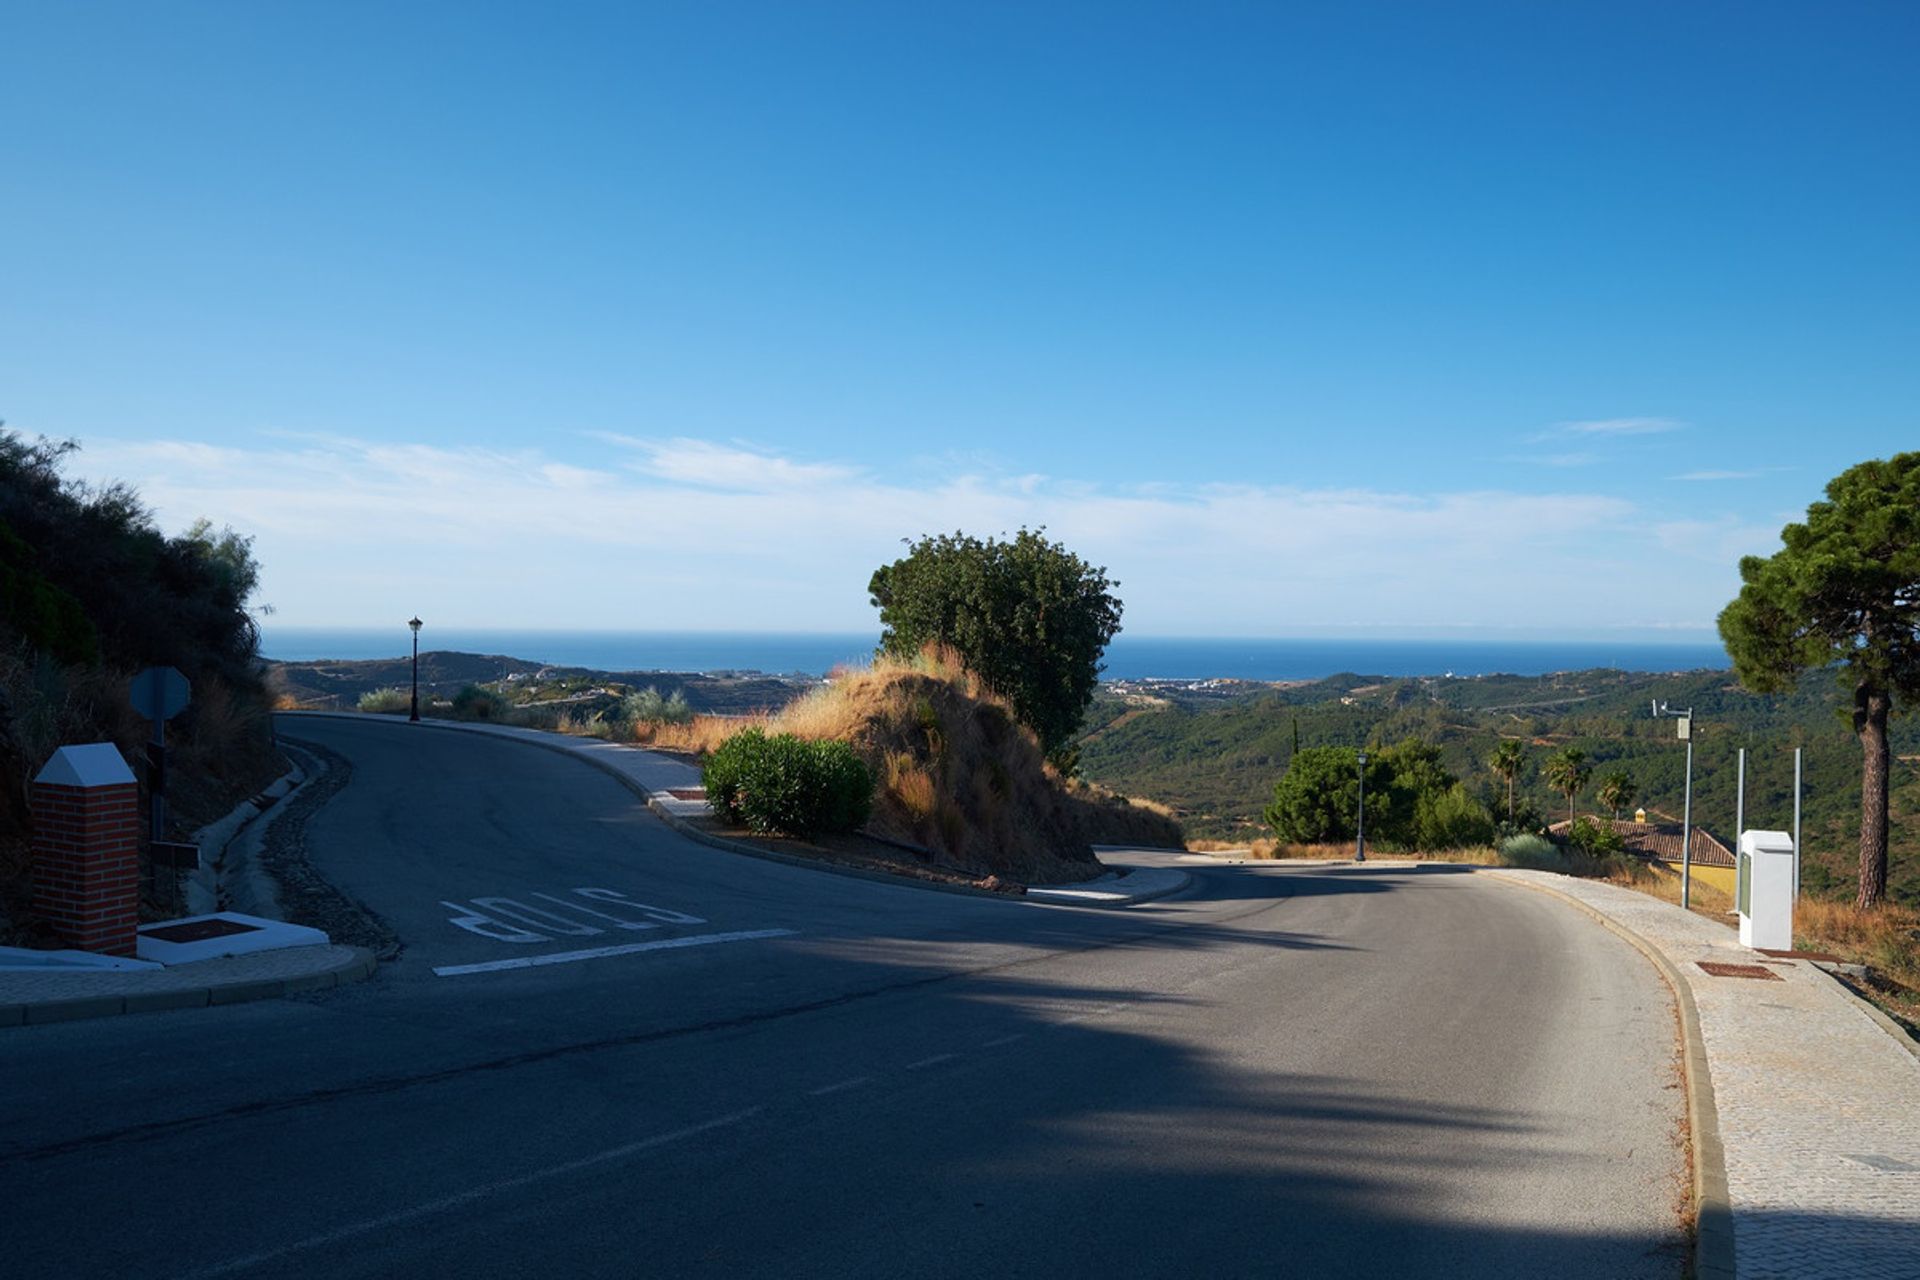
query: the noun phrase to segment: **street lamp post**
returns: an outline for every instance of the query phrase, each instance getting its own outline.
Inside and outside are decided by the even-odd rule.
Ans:
[[[423,622],[417,616],[408,621],[408,625],[412,633],[412,690],[410,708],[410,722],[416,723],[420,721],[418,693],[418,638]]]
[[[1365,862],[1364,805],[1365,770],[1367,762],[1366,752],[1362,750],[1357,753],[1359,789],[1359,802],[1357,820],[1356,855],[1355,862]]]
[[[1682,908],[1690,908],[1691,820],[1691,776],[1693,759],[1692,708],[1673,710],[1667,703],[1656,701],[1653,708],[1656,717],[1671,716],[1677,718],[1678,736],[1686,742],[1686,764],[1683,812],[1682,862]]]

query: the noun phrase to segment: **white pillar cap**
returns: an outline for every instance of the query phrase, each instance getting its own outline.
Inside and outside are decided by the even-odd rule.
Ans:
[[[96,743],[64,747],[57,751],[35,778],[35,783],[88,789],[135,782],[134,776],[118,749],[112,743]]]

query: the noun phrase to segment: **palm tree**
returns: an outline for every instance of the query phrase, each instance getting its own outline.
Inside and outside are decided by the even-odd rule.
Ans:
[[[1598,797],[1601,803],[1609,807],[1615,820],[1619,820],[1620,810],[1633,803],[1637,795],[1637,789],[1626,772],[1622,770],[1615,770],[1601,778],[1598,789]]]
[[[1524,766],[1525,756],[1523,747],[1516,739],[1502,739],[1486,762],[1490,769],[1506,781],[1509,823],[1513,820],[1515,803],[1514,798],[1515,783]]]
[[[1574,747],[1567,747],[1549,756],[1545,763],[1545,776],[1549,784],[1557,791],[1566,796],[1569,807],[1569,823],[1575,818],[1574,806],[1577,796],[1589,780],[1592,770],[1584,752]]]

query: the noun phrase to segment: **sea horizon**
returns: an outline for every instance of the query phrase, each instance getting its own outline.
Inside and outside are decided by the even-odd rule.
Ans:
[[[1631,640],[1331,637],[1130,637],[1123,633],[1108,646],[1102,680],[1313,680],[1344,672],[1384,676],[1536,676],[1558,671],[1604,668],[1653,673],[1730,667],[1728,657],[1718,642]],[[422,631],[422,649],[505,656],[553,665],[613,672],[693,673],[754,670],[771,675],[823,676],[836,667],[865,664],[873,654],[879,634],[698,631],[556,631],[448,627]],[[263,626],[261,655],[275,661],[362,660],[408,656],[410,640],[404,628],[332,628]]]

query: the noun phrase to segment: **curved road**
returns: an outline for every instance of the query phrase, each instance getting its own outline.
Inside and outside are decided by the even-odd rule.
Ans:
[[[1683,1113],[1670,1000],[1648,963],[1617,937],[1551,899],[1448,867],[1190,865],[1195,885],[1180,896],[1118,912],[932,893],[740,858],[681,840],[609,777],[564,756],[485,736],[303,719],[282,728],[350,758],[354,780],[309,826],[315,865],[394,926],[406,949],[371,982],[302,999],[15,1030],[0,1038],[0,1190],[10,1276],[894,1276],[1261,1275],[1679,1276]]]

